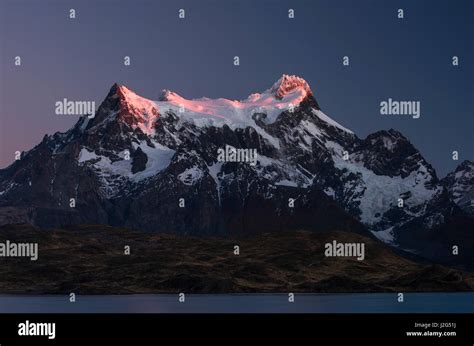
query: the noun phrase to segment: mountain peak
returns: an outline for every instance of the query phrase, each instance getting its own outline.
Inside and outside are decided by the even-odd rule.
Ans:
[[[281,99],[285,96],[295,91],[299,90],[305,93],[305,96],[312,95],[312,92],[308,83],[302,78],[295,75],[291,75],[283,74],[273,85],[268,91],[273,94],[276,98]]]
[[[138,95],[130,89],[124,85],[116,83],[114,83],[110,90],[109,95],[110,96],[115,97],[119,97],[120,99],[127,100],[134,99],[138,97],[142,99],[144,99]]]
[[[174,101],[178,99],[182,99],[182,97],[176,93],[172,91],[167,89],[163,89],[158,99],[158,101],[170,101],[170,102]]]
[[[120,84],[116,82],[116,83],[113,84],[109,91],[108,96],[108,97],[121,96],[125,96],[125,95],[132,90],[128,89],[125,85]]]
[[[139,127],[143,132],[148,134],[152,133],[154,122],[159,115],[155,102],[140,96],[124,85],[114,83],[110,90],[105,102],[110,102],[114,105],[116,117],[117,120],[122,121],[133,127]],[[95,120],[95,123],[99,123],[105,120],[101,118]],[[105,117],[109,116],[111,114],[107,114]]]
[[[474,162],[469,160],[464,160],[461,164],[457,166],[456,171],[470,170],[474,170]]]

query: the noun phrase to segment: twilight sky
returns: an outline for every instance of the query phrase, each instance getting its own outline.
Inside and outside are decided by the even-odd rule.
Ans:
[[[304,1],[260,0],[125,1],[121,0],[70,1],[0,0],[0,168],[12,163],[15,150],[28,150],[41,141],[44,134],[67,130],[78,118],[54,115],[54,103],[63,98],[101,102],[114,82],[123,83],[143,97],[157,99],[161,89],[170,89],[187,98],[202,97],[240,99],[269,88],[283,73],[296,74],[306,79],[325,113],[363,138],[370,133],[382,129],[394,128],[402,132],[416,146],[442,177],[464,159],[474,159],[474,0],[425,0],[408,1],[398,0],[308,0]],[[380,102],[388,99],[421,101],[421,117],[381,116],[379,110]],[[452,150],[460,150],[459,162],[451,160]],[[460,65],[454,68],[451,63],[453,54],[459,56]],[[405,20],[397,19],[397,8],[404,8]],[[350,57],[350,66],[343,67],[341,58],[346,55]],[[179,8],[186,9],[186,18],[182,21],[178,17]],[[14,66],[14,56],[22,56],[22,66]],[[76,9],[77,19],[69,19],[69,8]],[[295,19],[288,19],[288,8],[295,9]],[[124,66],[123,57],[131,56],[131,66]],[[240,67],[233,66],[233,58],[240,56]]]

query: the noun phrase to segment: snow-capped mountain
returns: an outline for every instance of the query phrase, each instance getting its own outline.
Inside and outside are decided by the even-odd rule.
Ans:
[[[304,228],[316,231],[335,228],[365,233],[369,231],[384,242],[423,254],[426,245],[413,243],[416,236],[437,229],[463,213],[452,200],[431,166],[402,134],[392,129],[374,133],[363,139],[327,116],[320,108],[308,83],[300,77],[284,75],[265,92],[252,94],[246,100],[211,99],[205,98],[188,100],[173,92],[165,90],[156,102],[140,96],[124,86],[115,84],[97,111],[94,118],[83,117],[68,132],[45,136],[40,144],[23,155],[22,159],[0,172],[0,223],[27,222],[41,226],[52,227],[73,223],[92,223],[121,225],[148,231],[202,234],[222,234]],[[218,160],[218,150],[228,147],[239,149],[256,149],[258,154],[254,165],[244,162],[223,162]],[[72,197],[75,202],[74,209],[69,205]]]

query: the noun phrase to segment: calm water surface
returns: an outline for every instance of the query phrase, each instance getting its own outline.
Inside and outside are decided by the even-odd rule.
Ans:
[[[294,303],[288,303],[288,294],[187,294],[185,303],[179,303],[177,295],[162,294],[138,295],[77,295],[75,303],[70,303],[67,295],[48,295],[37,296],[17,295],[0,295],[0,313],[355,313],[359,312],[364,313],[386,312],[393,313],[413,312],[428,313],[474,313],[474,292],[467,293],[405,293],[404,303],[397,303],[397,293],[345,294],[296,294]]]

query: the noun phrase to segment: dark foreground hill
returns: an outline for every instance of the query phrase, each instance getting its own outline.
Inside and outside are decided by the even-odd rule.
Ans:
[[[386,245],[358,234],[343,232],[327,232],[319,233],[300,231],[261,234],[249,237],[225,238],[210,238],[155,234],[146,234],[125,229],[102,226],[77,226],[65,229],[45,231],[26,225],[0,227],[0,242],[39,242],[39,257],[36,262],[26,258],[0,257],[0,293],[39,293],[119,294],[176,292],[199,293],[251,292],[380,292],[437,291],[474,291],[474,275],[469,273],[436,265],[423,265],[398,256]],[[365,246],[365,259],[359,262],[356,258],[334,257],[324,257],[324,244],[334,240],[341,242],[363,242]],[[125,255],[123,248],[130,245],[131,255]],[[234,245],[240,246],[240,255],[234,255]]]

